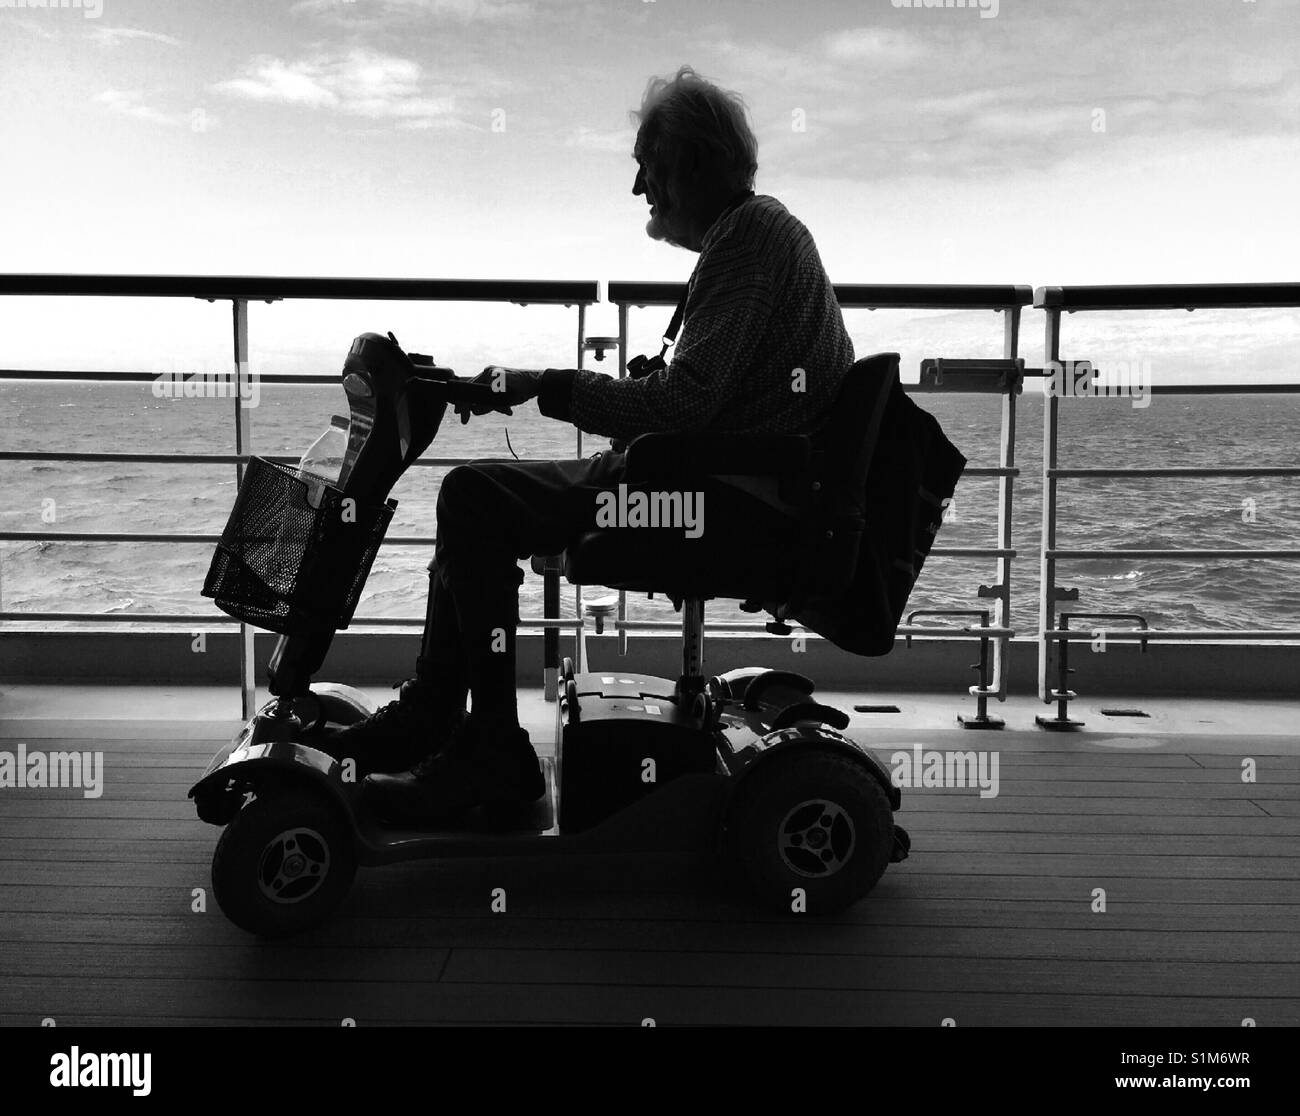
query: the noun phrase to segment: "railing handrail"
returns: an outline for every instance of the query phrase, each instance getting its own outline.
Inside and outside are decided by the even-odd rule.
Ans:
[[[1051,286],[1036,288],[1032,305],[1039,309],[1060,309],[1069,312],[1102,311],[1285,308],[1300,306],[1300,283],[1244,284],[1163,284],[1141,285]]]
[[[208,276],[165,274],[0,273],[0,294],[44,296],[177,297],[259,301],[292,298],[519,302],[523,303],[594,304],[600,300],[597,280],[501,280],[495,279],[284,276]],[[834,284],[841,306],[850,308],[951,309],[994,309],[1027,305],[1076,311],[1212,308],[1283,308],[1300,306],[1300,283],[1059,286],[953,284]],[[610,281],[607,300],[614,305],[671,305],[680,298],[684,282]]]
[[[168,372],[142,372],[103,370],[64,370],[0,369],[0,380],[81,381],[112,383],[153,383],[170,376],[202,380],[210,378],[217,382],[229,380],[230,372],[196,370],[186,373],[175,370]],[[260,384],[294,385],[315,384],[335,387],[342,381],[339,373],[259,373],[254,376]]]
[[[421,301],[479,301],[530,304],[590,304],[599,301],[599,283],[593,280],[508,280],[486,279],[318,277],[302,276],[223,276],[44,273],[0,273],[0,295],[147,297],[189,297],[216,300],[274,301],[291,298],[313,299]]]
[[[1004,309],[1027,306],[1033,301],[1033,288],[1028,285],[866,284],[832,284],[840,307],[848,309]],[[609,281],[607,288],[607,299],[611,304],[643,306],[676,304],[686,287],[685,282],[628,281]]]
[[[197,465],[220,464],[246,464],[255,457],[281,464],[297,465],[301,455],[273,454],[143,452],[39,451],[0,451],[0,461],[73,462],[116,462]],[[482,459],[463,457],[421,457],[407,468],[423,468],[463,464]]]

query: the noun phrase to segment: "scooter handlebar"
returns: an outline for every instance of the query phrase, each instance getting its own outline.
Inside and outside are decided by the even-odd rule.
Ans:
[[[503,401],[500,393],[494,392],[488,384],[477,383],[473,379],[456,377],[452,370],[416,365],[417,373],[412,379],[428,397],[439,403],[444,403],[459,411],[472,409],[481,412],[492,410],[509,412],[509,405]],[[427,376],[428,372],[446,373],[446,375]]]
[[[477,383],[469,379],[458,379],[439,384],[439,391],[455,409],[467,409],[471,408],[502,411],[510,411],[510,405],[504,402],[499,392],[494,392],[489,385]]]
[[[493,392],[488,385],[479,383],[475,379],[457,377],[453,369],[438,366],[432,356],[419,353],[406,353],[412,369],[410,381],[416,382],[438,402],[448,404],[458,411],[471,409],[480,413],[493,410],[510,413],[510,406],[499,399],[499,393]],[[391,333],[387,336],[398,349],[396,340]]]

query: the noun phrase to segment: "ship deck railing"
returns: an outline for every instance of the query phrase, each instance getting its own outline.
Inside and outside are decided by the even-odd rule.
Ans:
[[[1000,404],[997,465],[967,468],[965,476],[997,478],[996,537],[992,546],[934,547],[935,559],[983,559],[995,562],[993,581],[974,588],[992,607],[980,623],[904,624],[898,635],[916,641],[976,641],[991,659],[971,695],[1005,700],[1008,692],[1008,658],[1017,630],[1012,626],[1013,568],[1019,553],[1011,544],[1016,479],[1022,474],[1016,456],[1017,402],[1026,381],[1044,380],[1061,366],[1061,315],[1079,312],[1300,307],[1300,284],[1239,284],[1031,288],[1027,285],[835,285],[844,310],[935,310],[993,312],[1001,316],[1002,356],[994,359],[924,358],[912,391],[993,394]],[[0,297],[184,298],[228,302],[231,306],[234,454],[81,452],[0,450],[0,461],[125,462],[171,466],[223,464],[233,466],[238,481],[253,452],[250,416],[239,400],[250,373],[249,302],[332,299],[561,305],[576,310],[575,365],[584,368],[589,354],[606,348],[610,339],[588,337],[587,309],[601,301],[598,281],[144,275],[0,274]],[[1038,691],[1040,701],[1069,700],[1052,673],[1059,670],[1058,645],[1096,638],[1093,629],[1069,629],[1057,609],[1072,594],[1058,585],[1058,562],[1106,557],[1158,560],[1219,557],[1283,560],[1300,559],[1300,548],[1156,549],[1057,547],[1055,534],[1063,512],[1057,486],[1070,479],[1300,476],[1300,467],[1083,469],[1060,466],[1059,397],[1045,389],[1042,523],[1039,564]],[[135,613],[107,615],[77,610],[29,611],[5,609],[0,599],[0,622],[137,623],[141,625],[239,625],[239,685],[247,711],[257,706],[255,636],[251,627],[220,614]],[[681,283],[610,281],[605,300],[618,309],[618,375],[626,375],[632,309],[672,306],[684,291]],[[554,696],[560,630],[573,631],[573,651],[581,670],[593,616],[575,585],[573,618],[552,615],[520,617],[524,628],[544,630],[544,684],[549,698]],[[1117,642],[1244,641],[1280,643],[1300,641],[1300,628],[1242,630],[1176,629],[1106,630],[1106,638]],[[23,540],[216,544],[217,533],[65,531],[40,529],[0,532],[0,542]],[[157,373],[2,368],[0,380],[85,380],[109,383],[150,383]],[[1151,385],[1152,393],[1219,394],[1296,391],[1300,383],[1225,382]],[[674,630],[673,622],[629,619],[626,592],[618,593],[617,613],[606,621],[617,635],[619,654],[626,654],[629,634]],[[1028,367],[1021,353],[1022,319],[1030,308],[1042,311],[1044,366]],[[256,376],[262,384],[334,384],[336,375],[271,373]],[[403,628],[423,625],[423,616],[377,617],[359,615],[353,625]],[[726,620],[711,629],[746,635],[765,632],[764,623]],[[395,535],[385,545],[431,547],[433,535]],[[416,462],[421,468],[462,464],[467,458],[431,456]],[[575,455],[582,456],[583,434],[575,430]]]

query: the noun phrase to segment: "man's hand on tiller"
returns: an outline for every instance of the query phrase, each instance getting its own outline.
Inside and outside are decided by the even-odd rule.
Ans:
[[[512,407],[523,403],[535,397],[539,391],[543,371],[538,369],[521,369],[498,366],[488,366],[471,382],[488,386],[493,394],[491,405],[462,403],[455,408],[463,423],[468,423],[470,415],[480,415],[496,411],[512,414]]]

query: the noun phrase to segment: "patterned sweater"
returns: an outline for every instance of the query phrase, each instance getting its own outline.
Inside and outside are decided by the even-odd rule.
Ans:
[[[587,433],[629,440],[644,433],[713,431],[740,434],[808,434],[824,422],[855,354],[837,300],[809,230],[772,196],[750,197],[718,219],[703,238],[699,260],[689,280],[682,329],[667,369],[639,379],[618,379],[588,370],[548,369],[543,375],[537,404],[544,415],[572,423]]]

